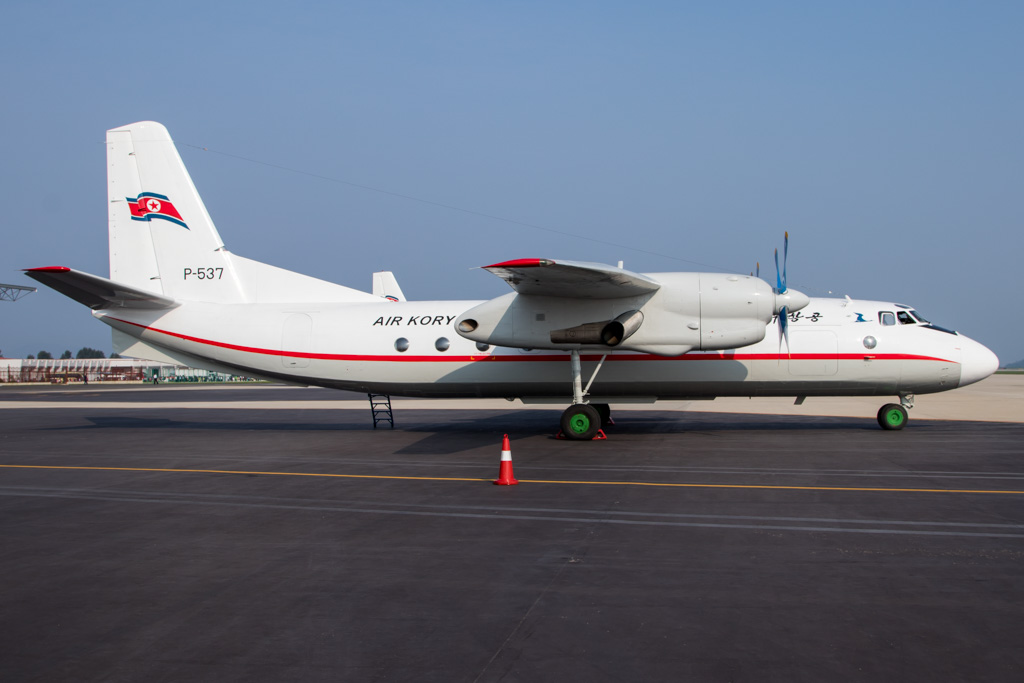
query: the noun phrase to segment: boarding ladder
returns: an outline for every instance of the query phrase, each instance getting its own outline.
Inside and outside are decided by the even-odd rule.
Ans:
[[[394,425],[392,409],[389,395],[381,394],[373,394],[371,393],[367,395],[370,402],[374,425],[374,429],[377,429],[378,423],[387,422],[393,430]]]

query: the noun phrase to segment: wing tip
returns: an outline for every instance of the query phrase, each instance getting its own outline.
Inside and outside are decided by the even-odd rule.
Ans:
[[[484,269],[499,268],[513,268],[536,267],[541,267],[555,265],[555,261],[549,259],[530,258],[526,259],[515,259],[499,263],[492,264],[487,266],[483,266]]]

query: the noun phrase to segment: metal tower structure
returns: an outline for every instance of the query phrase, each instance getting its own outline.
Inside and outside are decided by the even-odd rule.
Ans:
[[[24,296],[30,293],[37,292],[36,288],[9,284],[0,283],[0,300],[15,301]]]

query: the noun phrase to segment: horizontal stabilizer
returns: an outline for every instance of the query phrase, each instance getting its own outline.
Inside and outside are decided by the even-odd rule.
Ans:
[[[174,299],[151,292],[126,285],[104,278],[65,267],[52,266],[28,269],[24,271],[28,276],[68,297],[93,309],[121,308],[138,309],[161,309],[172,308],[178,305]]]
[[[599,263],[564,261],[556,261],[545,259],[519,259],[490,265],[483,268],[503,279],[519,294],[587,299],[610,299],[636,296],[657,291],[662,285],[648,276]]]

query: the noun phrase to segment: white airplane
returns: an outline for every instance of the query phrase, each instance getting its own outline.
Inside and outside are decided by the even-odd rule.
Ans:
[[[269,379],[369,393],[422,397],[502,397],[527,403],[570,403],[561,418],[562,433],[569,439],[592,439],[609,419],[609,404],[718,397],[807,396],[896,396],[900,402],[881,406],[877,421],[885,429],[904,428],[915,395],[944,391],[982,380],[998,368],[998,358],[982,344],[930,323],[909,307],[889,302],[810,297],[786,287],[785,257],[774,288],[755,276],[685,272],[639,274],[603,264],[543,259],[512,260],[485,267],[511,285],[513,292],[489,301],[406,301],[392,273],[375,273],[371,294],[236,256],[226,249],[165,127],[142,121],[107,132],[110,279],[62,267],[28,268],[27,275],[92,308],[94,316],[112,327],[114,348],[120,355]]]

